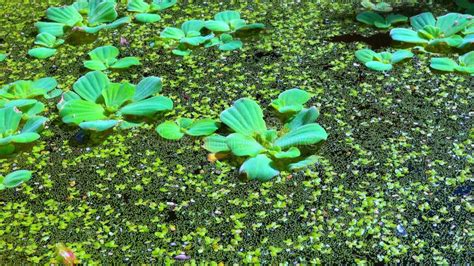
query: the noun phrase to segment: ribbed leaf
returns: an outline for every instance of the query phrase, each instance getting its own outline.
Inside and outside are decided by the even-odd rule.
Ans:
[[[314,155],[312,155],[298,162],[289,164],[288,168],[290,169],[288,170],[295,170],[305,168],[309,166],[313,165],[318,162],[319,158],[318,156]]]
[[[279,171],[272,167],[272,162],[265,154],[260,154],[255,157],[247,159],[240,167],[240,173],[246,173],[247,177],[252,180],[267,181],[279,174]]]
[[[90,70],[99,71],[106,70],[107,68],[107,67],[102,61],[96,60],[86,60],[88,61],[84,61],[84,67],[90,69]]]
[[[210,135],[215,132],[218,128],[218,123],[215,121],[211,119],[203,119],[195,121],[188,127],[187,126],[186,134],[187,134],[191,136],[206,136]]]
[[[39,116],[35,116],[27,120],[21,131],[21,133],[26,133],[37,132],[41,130],[48,119],[44,117]]]
[[[0,134],[6,134],[4,133],[8,131],[11,132],[15,132],[18,128],[22,115],[20,111],[19,111],[14,107],[10,107],[8,108],[4,108],[0,109]]]
[[[189,36],[188,34],[191,32],[200,32],[200,30],[204,27],[205,23],[203,20],[191,20],[184,22],[181,27],[181,29],[185,34],[185,35]]]
[[[85,130],[89,130],[101,132],[107,130],[116,126],[120,121],[116,120],[98,120],[94,121],[91,121],[83,122],[79,124],[79,127]]]
[[[393,40],[404,42],[413,43],[419,43],[421,44],[430,42],[428,40],[420,37],[417,32],[414,31],[409,29],[400,28],[396,28],[391,30],[390,35]]]
[[[176,140],[181,139],[184,135],[184,134],[181,130],[180,126],[178,125],[173,121],[166,121],[157,126],[156,131],[160,136],[166,139],[172,140]]]
[[[271,106],[273,107],[281,113],[294,112],[298,112],[302,110],[304,105],[312,96],[311,94],[306,92],[306,91],[295,88],[293,89],[287,90],[281,93],[278,97],[278,99],[272,101]]]
[[[47,9],[46,14],[47,18],[50,20],[60,23],[62,23],[70,27],[74,27],[77,23],[82,22],[83,18],[81,14],[72,6],[64,6],[62,7],[51,7]]]
[[[227,136],[227,144],[230,149],[234,155],[239,156],[249,156],[253,157],[265,150],[265,148],[253,138],[239,133],[234,133]]]
[[[118,57],[119,53],[119,49],[113,46],[107,45],[109,46],[103,46],[96,48],[90,52],[88,54],[92,60],[96,60],[104,62],[106,62],[111,59]]]
[[[44,32],[37,35],[34,43],[38,45],[50,48],[54,48],[59,45],[65,42],[63,41],[65,40],[57,40],[56,36],[53,35],[47,32]]]
[[[168,8],[176,4],[177,2],[177,0],[153,0],[152,3],[152,10],[163,10]]]
[[[42,47],[40,48],[34,48],[29,50],[28,53],[31,56],[40,59],[44,59],[48,58],[52,56],[56,53],[56,49]]]
[[[414,16],[410,18],[410,22],[413,29],[417,31],[422,29],[426,26],[435,26],[436,22],[436,20],[435,18],[431,12],[425,12],[418,15]]]
[[[150,5],[143,0],[130,0],[128,1],[127,10],[131,12],[145,13],[149,11],[150,9]]]
[[[60,115],[64,123],[70,123],[79,124],[86,121],[102,120],[106,118],[105,111],[101,105],[92,102],[78,99],[68,101],[64,104],[60,110]]]
[[[394,64],[399,62],[405,59],[413,57],[414,54],[411,51],[407,50],[399,50],[392,54],[391,63]]]
[[[437,70],[444,71],[452,72],[453,71],[458,67],[458,64],[453,60],[449,58],[432,58],[431,61],[430,67]]]
[[[161,20],[161,16],[157,14],[145,13],[141,13],[143,14],[139,14],[135,15],[135,19],[140,22],[143,23],[153,23],[157,22]]]
[[[134,65],[139,65],[141,64],[139,58],[135,57],[125,57],[123,58],[118,60],[117,62],[110,66],[111,68],[118,69],[124,69]]]
[[[162,85],[161,78],[153,76],[149,77],[147,77],[141,80],[136,87],[135,95],[133,97],[133,101],[139,101],[160,92],[162,88]]]
[[[293,117],[289,123],[285,124],[285,128],[292,130],[302,126],[308,124],[315,122],[319,116],[319,112],[316,107],[310,107],[312,108],[302,110],[297,114]]]
[[[318,124],[312,123],[313,124],[308,124],[295,129],[289,132],[283,136],[275,140],[275,145],[281,147],[282,149],[293,146],[305,145],[309,145],[314,144],[327,139],[328,135],[324,129]]]
[[[30,143],[40,138],[40,135],[35,132],[24,132],[26,133],[22,133],[15,135],[11,136],[11,142],[16,143]]]
[[[230,149],[227,144],[227,138],[224,136],[216,134],[204,138],[204,143],[203,147],[207,150],[213,153],[223,152],[230,151]]]
[[[40,102],[36,102],[36,103],[23,110],[23,115],[24,113],[23,119],[26,115],[26,117],[33,117],[40,113],[44,111],[45,106],[44,104]]]
[[[235,30],[248,30],[257,29],[261,29],[265,28],[265,24],[261,23],[258,23],[246,24],[245,21],[240,21],[237,23],[233,23],[233,21],[231,21],[231,24],[234,29],[235,27]]]
[[[190,37],[186,37],[181,39],[180,40],[181,43],[185,43],[193,46],[197,46],[201,44],[202,44],[208,40],[212,39],[214,36],[212,33],[211,35],[203,36]]]
[[[162,96],[157,96],[129,104],[123,107],[120,111],[123,114],[128,115],[145,116],[152,115],[158,112],[162,111],[173,110],[173,102],[169,98]]]
[[[219,45],[219,50],[224,51],[229,51],[236,50],[242,48],[243,44],[240,40],[235,40]]]
[[[116,110],[122,106],[126,102],[131,100],[135,92],[135,87],[128,83],[121,84],[119,83],[112,83],[106,88],[102,91],[102,95],[105,103],[109,110]]]
[[[1,177],[2,181],[0,185],[0,190],[6,188],[11,188],[16,187],[29,180],[32,178],[32,173],[31,171],[23,170],[19,170],[13,172],[2,178]]]
[[[64,34],[64,28],[65,24],[61,23],[49,22],[37,22],[36,24],[35,22],[35,27],[38,29],[39,33],[48,33],[53,35],[57,37],[63,36]]]
[[[254,101],[250,99],[244,98],[236,101],[232,107],[224,111],[220,115],[220,120],[236,132],[247,136],[251,136],[255,133],[261,133],[266,131],[266,125],[263,119],[263,114],[261,109],[259,105]]]
[[[240,19],[240,13],[236,11],[227,10],[218,13],[214,16],[215,20],[219,21],[223,21],[227,23],[230,23],[230,21],[238,19]]]
[[[393,66],[391,64],[385,63],[378,61],[371,61],[366,63],[365,62],[365,66],[373,70],[380,71],[386,71],[391,70]]]
[[[370,61],[373,61],[374,58],[380,57],[377,53],[372,50],[368,49],[362,49],[355,52],[355,54],[356,58],[360,60],[361,62],[366,63]]]
[[[443,33],[444,31],[444,37],[448,37],[461,31],[470,23],[472,23],[472,19],[471,19],[466,15],[458,13],[448,13],[448,14],[441,16],[437,18],[436,27],[440,28]]]
[[[74,83],[73,88],[76,93],[84,99],[92,102],[96,102],[101,95],[102,91],[110,84],[108,77],[103,73],[99,71],[93,71],[95,72],[90,72],[80,78]]]
[[[99,4],[94,8],[90,10],[88,18],[88,21],[90,25],[94,26],[98,24],[115,21],[114,20],[118,17],[115,7],[116,4],[112,2],[104,1]]]
[[[385,23],[385,18],[380,15],[374,12],[370,11],[366,11],[361,13],[356,16],[356,19],[361,22],[370,25],[374,25],[374,24],[376,21],[380,23]]]
[[[104,28],[107,29],[114,29],[124,24],[130,23],[131,22],[131,18],[127,16],[120,18],[110,23],[106,24]]]
[[[185,37],[185,33],[180,29],[172,27],[167,27],[160,33],[160,37],[166,39],[172,39],[179,40]]]
[[[474,51],[471,51],[459,57],[459,62],[463,65],[471,67],[474,67]]]
[[[397,14],[389,14],[386,19],[386,21],[390,24],[394,24],[408,21],[408,18],[405,16]]]
[[[37,80],[32,83],[32,88],[35,89],[39,89],[43,91],[43,94],[52,90],[57,86],[57,80],[51,77],[45,77],[47,78],[42,78]]]
[[[286,151],[282,151],[275,154],[274,157],[280,159],[291,158],[295,158],[300,156],[300,150],[296,147],[289,147],[291,148]]]
[[[223,21],[212,20],[210,21],[206,21],[205,23],[205,27],[210,30],[216,32],[225,32],[230,31],[230,27],[229,24]]]

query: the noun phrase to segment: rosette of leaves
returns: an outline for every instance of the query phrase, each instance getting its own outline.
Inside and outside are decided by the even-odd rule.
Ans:
[[[383,2],[377,3],[372,3],[372,1],[368,0],[363,0],[361,3],[362,6],[367,9],[379,12],[390,12],[393,10],[392,6],[388,3],[381,1]]]
[[[167,27],[160,33],[160,37],[164,39],[170,39],[179,41],[178,47],[172,51],[173,54],[181,56],[185,56],[191,54],[191,50],[190,47],[198,46],[213,38],[214,34],[203,36],[201,35],[201,31],[204,27],[205,22],[202,20],[191,20],[183,23],[180,28],[171,27]]]
[[[57,39],[57,37],[47,32],[43,32],[43,33],[38,34],[34,43],[41,47],[30,49],[28,52],[29,55],[36,58],[43,59],[53,56],[56,52],[57,50],[55,48],[60,45],[64,43],[64,39]]]
[[[463,55],[458,58],[458,63],[452,59],[444,57],[445,58],[432,58],[430,66],[434,69],[442,71],[451,72],[456,72],[454,71],[461,72],[471,74],[471,76],[474,76],[474,50]]]
[[[380,71],[387,71],[392,69],[393,65],[405,59],[413,57],[413,52],[406,50],[399,50],[393,53],[388,52],[384,52],[378,53],[372,50],[368,49],[357,50],[355,54],[356,58],[360,60],[367,67],[373,70]]]
[[[181,139],[184,135],[195,136],[206,136],[210,135],[215,132],[218,128],[218,123],[211,119],[203,119],[195,120],[187,118],[180,118],[175,121],[166,121],[157,126],[156,130],[158,134],[162,137],[166,139],[173,140],[177,140]]]
[[[356,18],[359,21],[368,25],[374,26],[378,28],[388,28],[395,24],[400,23],[402,23],[408,21],[408,18],[405,16],[397,14],[389,14],[388,16],[384,17],[383,16],[371,11],[366,11],[357,15]]]
[[[177,0],[152,0],[150,4],[143,0],[129,0],[127,7],[127,11],[138,13],[134,16],[136,20],[143,23],[152,23],[157,22],[161,19],[160,15],[153,13],[155,12],[163,10],[172,6],[176,4]]]
[[[224,33],[217,37],[212,38],[209,42],[205,44],[206,49],[207,48],[215,46],[217,46],[219,50],[224,51],[230,51],[242,48],[243,44],[240,40],[234,40],[232,36],[229,34]]]
[[[45,32],[57,37],[63,36],[68,29],[82,30],[89,33],[96,33],[103,29],[111,29],[130,22],[130,17],[124,17],[117,19],[118,15],[116,9],[116,0],[79,0],[70,5],[59,7],[51,7],[46,10],[46,18],[51,21],[45,22],[38,22],[35,24],[40,34]]]
[[[206,21],[205,23],[205,27],[210,30],[214,32],[224,32],[233,33],[242,30],[261,29],[265,28],[265,24],[260,23],[256,23],[248,24],[245,20],[241,19],[239,12],[230,10],[226,10],[228,11],[223,11],[218,13],[214,16],[214,20]]]
[[[92,70],[105,70],[110,68],[115,69],[124,69],[134,65],[140,65],[139,58],[135,57],[126,57],[119,59],[117,59],[120,53],[118,48],[111,46],[102,46],[95,49],[88,53],[88,54],[92,60],[85,61],[84,64],[85,67]]]
[[[462,31],[474,22],[472,16],[456,13],[451,13],[441,16],[436,19],[431,12],[425,12],[410,18],[412,29],[400,28],[396,28],[391,30],[390,34],[393,40],[410,43],[433,46],[441,44],[445,44],[451,47],[457,47],[463,42],[463,38],[458,33]]]
[[[161,79],[157,77],[147,77],[143,79],[136,85],[128,83],[112,83],[105,74],[99,71],[94,71],[86,74],[73,84],[73,91],[66,92],[58,104],[58,108],[63,122],[69,124],[74,124],[86,130],[100,131],[104,131],[119,125],[122,129],[141,125],[135,122],[137,118],[153,118],[157,113],[173,109],[173,102],[168,98],[157,94],[161,91],[162,87]]]
[[[34,116],[26,120],[22,120],[23,113],[15,107],[8,107],[0,109],[0,130],[0,155],[5,155],[13,153],[16,149],[15,144],[29,143],[39,139],[40,135],[38,133],[43,127],[47,120],[47,118],[40,116]]]
[[[9,188],[13,188],[18,186],[25,182],[26,182],[32,178],[32,173],[31,171],[23,170],[17,170],[5,176],[0,176],[0,190],[3,190]]]
[[[245,157],[244,161],[240,168],[240,172],[246,174],[248,178],[263,181],[269,180],[278,174],[282,170],[294,170],[306,167],[315,163],[318,159],[316,155],[305,156],[303,152],[304,146],[314,144],[327,139],[328,135],[324,129],[315,122],[319,115],[316,107],[305,108],[304,104],[311,98],[310,94],[299,89],[292,89],[282,93],[271,105],[277,110],[285,123],[282,130],[268,129],[264,120],[262,110],[256,102],[247,98],[243,98],[236,101],[233,106],[221,113],[220,120],[235,132],[227,136],[215,134],[205,138],[204,148],[213,153],[230,153],[238,157]]]
[[[57,85],[57,82],[54,78],[48,77],[33,81],[29,80],[19,80],[3,86],[0,90],[0,98],[9,99],[9,100],[37,98],[38,96],[42,96],[47,99],[50,99],[58,96],[63,92],[59,89],[56,89]]]

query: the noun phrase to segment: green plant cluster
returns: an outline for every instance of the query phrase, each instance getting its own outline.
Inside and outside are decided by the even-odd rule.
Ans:
[[[134,17],[138,22],[145,23],[152,23],[157,22],[161,20],[161,16],[159,14],[155,14],[155,12],[164,10],[171,7],[177,3],[177,0],[152,0],[151,3],[148,3],[144,0],[128,0],[127,11],[137,13]]]
[[[242,48],[243,44],[240,40],[235,40],[232,34],[243,30],[262,29],[266,26],[261,23],[246,24],[248,23],[240,17],[240,13],[236,11],[231,11],[230,10],[220,12],[215,15],[213,20],[203,21],[205,20],[190,20],[183,23],[180,28],[170,27],[165,28],[160,34],[160,37],[164,39],[171,39],[179,42],[178,46],[171,52],[176,55],[183,56],[189,55],[192,51],[192,47],[203,45],[207,48],[217,46],[219,50],[226,51],[230,51]],[[202,34],[207,31],[204,35]]]

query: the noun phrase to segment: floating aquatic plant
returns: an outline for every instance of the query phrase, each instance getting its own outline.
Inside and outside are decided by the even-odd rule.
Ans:
[[[205,22],[202,20],[192,20],[182,23],[181,28],[169,27],[165,28],[160,34],[160,37],[164,39],[171,39],[179,41],[179,44],[177,48],[173,50],[173,54],[182,56],[189,55],[191,51],[188,46],[198,46],[213,38],[214,36],[213,34],[202,36],[201,31],[204,27]]]
[[[282,115],[285,123],[283,128],[279,131],[272,129],[267,129],[260,106],[253,100],[246,98],[239,99],[228,109],[221,113],[220,120],[235,132],[227,136],[215,134],[205,138],[204,148],[213,153],[231,153],[236,156],[246,158],[239,171],[246,174],[250,179],[266,181],[279,174],[279,170],[293,170],[306,167],[315,163],[318,159],[316,155],[304,156],[299,147],[314,144],[327,139],[327,133],[320,125],[315,122],[319,114],[315,107],[307,108],[302,107],[311,98],[310,94],[298,89],[292,89],[282,93],[272,104]]]
[[[215,46],[217,46],[219,50],[225,51],[229,51],[233,50],[240,49],[243,45],[242,41],[238,40],[234,40],[232,36],[229,34],[224,33],[217,37],[212,38],[209,42],[205,44],[206,49],[207,48]]]
[[[389,14],[388,16],[384,17],[374,12],[370,11],[366,11],[357,15],[356,18],[359,21],[368,25],[370,25],[374,26],[378,28],[388,28],[397,23],[400,23],[405,22],[409,19],[407,17],[402,15],[396,14]]]
[[[38,133],[43,127],[48,118],[40,116],[34,116],[25,121],[22,119],[23,113],[15,107],[6,107],[0,109],[0,125],[0,155],[12,154],[16,150],[15,144],[22,143],[29,143],[39,139],[40,135]]]
[[[25,182],[26,182],[32,178],[32,173],[31,171],[23,170],[17,170],[5,176],[0,176],[0,190],[3,190],[9,188],[13,188],[18,186]]]
[[[215,132],[218,128],[218,123],[211,119],[205,119],[195,120],[187,118],[180,118],[175,121],[166,121],[157,126],[156,130],[158,134],[162,137],[166,139],[172,140],[176,140],[181,139],[184,135],[195,136],[206,136],[210,135]]]
[[[18,99],[26,99],[35,98],[39,96],[43,96],[44,98],[49,99],[59,96],[62,92],[60,89],[55,89],[57,86],[57,82],[54,78],[46,77],[34,81],[28,80],[19,80],[3,86],[0,90],[0,98],[3,98],[11,100]]]
[[[265,24],[259,23],[255,23],[249,24],[243,19],[241,19],[239,12],[230,10],[226,10],[228,11],[223,11],[218,13],[214,16],[214,20],[206,21],[205,23],[205,27],[214,32],[226,32],[233,33],[242,30],[261,29],[265,28]]]
[[[168,97],[157,95],[162,89],[161,79],[157,77],[148,77],[143,79],[136,85],[128,83],[112,83],[105,74],[99,71],[95,71],[88,73],[76,81],[73,86],[73,91],[65,92],[62,98],[58,105],[62,119],[64,123],[77,125],[83,129],[97,131],[104,131],[119,125],[122,129],[139,125],[130,119],[137,117],[152,117],[159,112],[167,111],[173,109],[173,102]]]
[[[121,69],[128,68],[134,65],[140,65],[139,58],[135,57],[128,57],[117,59],[119,53],[119,49],[113,46],[103,46],[95,49],[88,53],[91,59],[92,60],[85,61],[84,64],[85,67],[92,70],[105,70],[110,68],[115,69]]]
[[[160,15],[153,13],[155,12],[163,10],[172,6],[176,4],[177,0],[152,0],[150,4],[143,0],[131,0],[128,2],[127,9],[128,11],[137,13],[139,13],[135,15],[135,19],[140,22],[145,23],[152,23],[157,22],[161,19]]]
[[[388,52],[384,52],[378,53],[372,50],[368,49],[357,50],[355,54],[357,59],[358,59],[367,67],[373,70],[380,71],[387,71],[392,69],[393,65],[405,59],[413,57],[413,52],[406,50],[400,50],[393,53]]]
[[[392,6],[388,3],[383,1],[379,3],[372,3],[372,1],[368,0],[363,0],[361,3],[363,7],[368,9],[371,10],[381,12],[390,12],[393,10]]]
[[[442,71],[450,72],[454,72],[456,71],[471,74],[471,76],[474,76],[474,50],[463,55],[458,58],[458,63],[452,59],[446,57],[440,58],[432,58],[430,66],[434,69]]]
[[[457,47],[463,42],[463,38],[457,34],[465,29],[473,23],[474,23],[472,16],[456,13],[451,13],[441,16],[436,19],[431,12],[425,12],[410,18],[412,29],[400,28],[392,29],[390,33],[392,39],[403,42],[426,45],[433,46],[441,44],[445,44],[452,47]]]

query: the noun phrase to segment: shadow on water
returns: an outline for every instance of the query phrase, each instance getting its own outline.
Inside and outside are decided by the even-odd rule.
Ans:
[[[363,42],[371,46],[372,49],[378,49],[391,46],[392,40],[388,32],[386,33],[377,33],[373,35],[366,37],[362,35],[355,33],[346,34],[335,36],[331,38],[330,39],[331,42],[341,42],[348,43],[359,42]]]
[[[91,34],[81,31],[75,30],[77,31],[72,31],[71,34],[68,35],[65,41],[66,43],[77,46],[80,45],[92,43],[98,38],[98,34]]]

